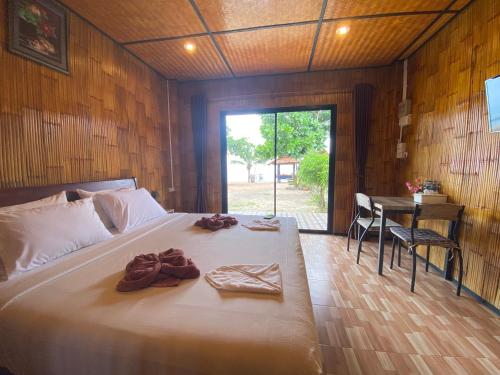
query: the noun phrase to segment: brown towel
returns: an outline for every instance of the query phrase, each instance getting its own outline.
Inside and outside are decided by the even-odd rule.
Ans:
[[[216,231],[223,228],[227,229],[234,225],[239,224],[236,218],[229,216],[223,216],[219,214],[215,214],[215,215],[209,218],[203,217],[199,220],[195,222],[195,226],[199,226],[205,229],[209,229],[212,231]]]
[[[144,254],[136,256],[133,260],[128,263],[125,270],[126,274],[116,287],[118,291],[124,292],[136,290],[148,287],[148,286],[161,287],[177,286],[183,279],[191,279],[199,277],[200,272],[190,258],[185,257],[183,251],[179,249],[170,249],[158,254]]]

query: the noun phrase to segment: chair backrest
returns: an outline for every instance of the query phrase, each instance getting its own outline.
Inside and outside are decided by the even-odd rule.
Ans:
[[[373,203],[370,197],[362,193],[356,193],[355,195],[356,203],[358,207],[361,207],[367,210],[371,213],[373,213]]]
[[[453,240],[458,241],[458,231],[465,207],[466,206],[447,203],[442,203],[438,204],[416,204],[412,220],[411,233],[412,243],[414,236],[414,230],[417,226],[417,222],[420,220],[445,220],[450,222],[450,230],[449,234]]]
[[[415,213],[414,213],[416,220],[437,220],[456,221],[460,221],[464,210],[464,206],[460,205],[453,204],[447,203],[443,203],[439,204],[416,204],[415,207]]]

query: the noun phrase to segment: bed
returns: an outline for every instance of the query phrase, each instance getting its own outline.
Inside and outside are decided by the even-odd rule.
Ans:
[[[0,284],[0,367],[5,367],[15,374],[119,374],[321,374],[320,354],[302,252],[295,219],[283,219],[280,232],[253,232],[239,225],[212,233],[192,225],[202,215],[175,213],[155,220],[111,239],[77,251]],[[137,254],[164,250],[172,247],[183,249],[201,271],[202,277],[194,280],[184,280],[179,286],[171,288],[150,288],[128,293],[119,293],[115,289],[127,262]],[[210,286],[203,278],[204,273],[222,265],[245,263],[265,264],[280,263],[283,280],[283,294],[278,296],[246,293],[220,292]],[[69,198],[76,187],[93,191],[118,186],[136,187],[135,179],[94,183],[62,185],[37,189],[16,189],[0,192],[0,206],[18,203],[67,189]],[[251,217],[240,216],[240,222],[248,221]]]

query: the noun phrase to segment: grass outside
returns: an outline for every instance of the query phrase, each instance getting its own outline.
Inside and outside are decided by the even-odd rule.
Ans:
[[[273,183],[230,183],[228,186],[228,210],[231,212],[252,212],[256,211],[273,213]],[[326,213],[326,209],[320,209],[317,203],[313,201],[312,194],[308,191],[298,189],[294,186],[286,182],[277,184],[277,212],[302,213]]]

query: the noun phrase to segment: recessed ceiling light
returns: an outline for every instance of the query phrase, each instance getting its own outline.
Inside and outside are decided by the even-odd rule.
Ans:
[[[192,51],[193,53],[196,48],[196,46],[192,43],[188,42],[184,44],[184,46],[185,50],[191,53]]]
[[[341,26],[336,29],[336,34],[340,35],[344,35],[348,33],[350,29],[348,26]]]

